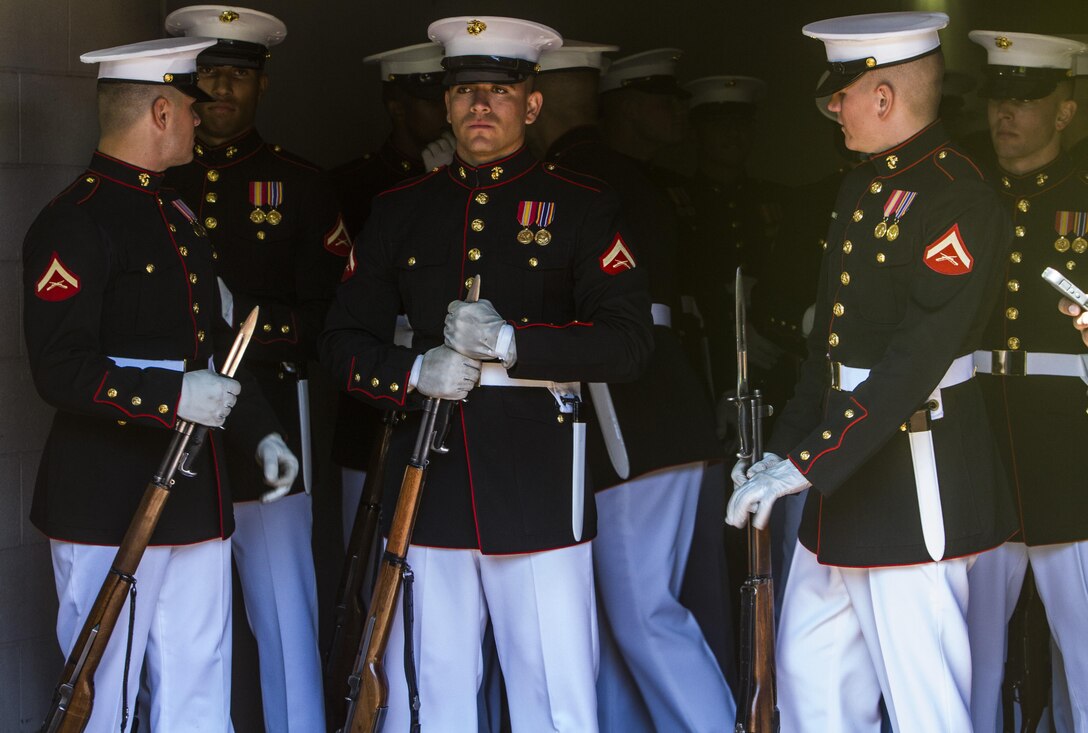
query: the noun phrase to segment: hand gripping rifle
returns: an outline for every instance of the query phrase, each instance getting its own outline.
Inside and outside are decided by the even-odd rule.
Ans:
[[[740,660],[741,704],[738,709],[734,733],[778,733],[779,719],[776,698],[775,645],[773,603],[773,582],[771,574],[770,534],[768,529],[757,529],[748,522],[748,576],[740,591],[741,597]],[[737,394],[734,399],[738,412],[739,460],[750,466],[763,458],[762,420],[771,414],[771,407],[763,404],[760,390],[751,390],[748,380],[745,302],[741,270],[737,268],[736,281]]]
[[[94,699],[94,677],[127,596],[135,594],[135,575],[145,550],[156,527],[175,481],[175,471],[192,477],[191,467],[208,428],[179,418],[176,424],[166,454],[148,486],[123,538],[110,569],[63,670],[49,710],[41,728],[41,733],[82,733],[91,715]],[[256,326],[259,309],[255,307],[244,322],[224,363],[221,374],[233,378]],[[127,708],[122,726],[122,732],[127,724]]]
[[[334,629],[324,668],[324,682],[327,719],[342,720],[346,712],[346,697],[343,690],[345,682],[352,675],[356,655],[362,639],[366,609],[361,599],[364,583],[375,547],[381,515],[380,506],[385,464],[392,432],[400,417],[398,412],[390,410],[383,414],[381,435],[372,447],[361,499],[354,520],[343,567],[334,615]]]
[[[453,403],[435,398],[426,398],[423,407],[423,416],[412,454],[406,467],[389,534],[368,611],[363,639],[358,648],[351,674],[348,678],[347,712],[344,724],[336,733],[377,733],[381,730],[388,707],[388,685],[383,662],[393,621],[395,605],[403,581],[405,585],[405,663],[409,686],[409,701],[412,707],[412,732],[418,731],[418,694],[414,687],[414,664],[409,655],[412,642],[410,629],[411,607],[408,594],[413,577],[406,558],[419,505],[430,452],[447,453],[445,443]],[[476,274],[466,302],[476,302],[479,297],[481,277]]]

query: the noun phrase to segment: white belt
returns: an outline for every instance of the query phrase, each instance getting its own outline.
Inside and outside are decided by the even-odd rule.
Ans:
[[[978,372],[1000,376],[1051,376],[1078,377],[1088,383],[1088,355],[1039,352],[1027,352],[1007,350],[977,351],[973,354],[975,368]]]
[[[871,369],[850,367],[836,362],[829,362],[832,388],[842,391],[854,391],[867,379]],[[937,386],[937,390],[950,387],[973,378],[975,364],[972,354],[968,354],[955,359]]]
[[[180,372],[185,372],[186,360],[160,360],[138,359],[113,356],[107,357],[114,362],[118,367],[133,367],[142,369],[157,368]]]
[[[651,303],[651,310],[652,320],[655,325],[671,328],[672,324],[671,313],[671,307],[665,304],[659,303]]]
[[[483,363],[481,368],[479,385],[483,387],[489,386],[498,387],[520,387],[541,388],[549,390],[559,405],[561,412],[571,413],[574,408],[562,398],[580,398],[580,383],[558,383],[553,381],[511,378],[502,364],[494,363]]]

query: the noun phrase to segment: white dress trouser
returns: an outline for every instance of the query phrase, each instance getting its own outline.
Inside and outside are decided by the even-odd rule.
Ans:
[[[975,733],[989,733],[1002,730],[1001,691],[1007,648],[1007,624],[1015,608],[1029,560],[1058,653],[1053,654],[1053,712],[1056,731],[1088,733],[1088,554],[1088,541],[1028,547],[1021,543],[1007,543],[982,555],[969,574],[971,593],[969,618],[975,676],[972,686],[972,711]]]
[[[475,550],[456,550],[410,546],[407,560],[415,576],[413,636],[421,706],[421,729],[430,733],[477,733],[477,695],[483,672],[481,644],[489,615],[492,623],[497,653],[505,678],[513,733],[543,733],[547,731],[593,733],[597,731],[595,683],[598,645],[590,543],[560,549],[506,556],[484,555]],[[400,596],[385,658],[385,670],[389,684],[389,708],[383,731],[408,731],[409,715],[404,667],[402,602]]]
[[[598,535],[594,543],[594,567],[600,605],[616,643],[602,646],[601,669],[598,681],[599,715],[602,731],[619,733],[642,729],[696,732],[730,729],[737,713],[733,697],[694,617],[678,600],[692,536],[704,464],[700,462],[647,474],[597,494]],[[645,709],[631,700],[641,696]],[[652,721],[640,720],[647,712]]]
[[[236,526],[233,545],[249,623],[257,643],[264,718],[267,733],[306,733],[325,730],[321,661],[317,639],[316,582],[311,545],[312,521],[311,498],[300,492],[266,505],[258,501],[236,503],[234,507]]]
[[[782,730],[794,733],[869,733],[881,730],[880,699],[883,695],[894,732],[960,733],[970,730],[969,698],[971,681],[970,656],[966,619],[970,557],[901,567],[851,568],[820,565],[812,552],[797,544],[784,599],[777,646],[778,696]]]
[[[137,593],[129,673],[126,681],[129,718],[126,730],[130,730],[144,663],[150,689],[150,721],[141,721],[141,730],[153,730],[157,733],[191,733],[195,731],[230,731],[231,669],[231,540],[214,540],[190,545],[147,548],[135,575]],[[116,555],[117,547],[87,545],[51,540],[50,545],[58,598],[57,636],[66,657],[70,654]],[[131,597],[126,600],[94,678],[95,702],[85,733],[118,733],[122,718],[122,690],[130,614]]]

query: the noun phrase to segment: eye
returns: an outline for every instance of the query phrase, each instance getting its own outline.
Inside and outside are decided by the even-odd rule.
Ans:
[[[243,68],[235,68],[233,71],[233,76],[236,78],[248,78],[252,70]]]
[[[211,76],[214,72],[212,67],[208,66],[199,66],[197,70],[198,76],[205,78]]]

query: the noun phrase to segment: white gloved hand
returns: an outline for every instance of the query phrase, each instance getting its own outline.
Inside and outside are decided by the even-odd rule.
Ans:
[[[233,295],[222,279],[223,278],[217,276],[217,281],[221,299],[221,315],[226,322],[233,327],[234,323]]]
[[[177,410],[178,417],[190,422],[211,427],[218,427],[222,426],[237,400],[241,387],[238,381],[221,375],[211,370],[206,369],[192,372],[186,372],[183,376],[182,388]]]
[[[423,395],[434,398],[457,401],[464,399],[479,380],[480,362],[465,356],[445,346],[438,346],[426,352],[423,356],[416,388]]]
[[[507,369],[512,366],[516,360],[516,350],[513,337],[513,327],[509,326],[504,337],[503,327],[508,326],[489,301],[484,299],[474,303],[454,301],[449,304],[444,331],[445,345],[450,348],[468,357],[480,360],[499,359]]]
[[[731,478],[734,485],[734,489],[738,488],[756,475],[784,460],[775,454],[769,452],[764,454],[764,458],[748,467],[743,461],[737,461],[731,472]]]
[[[270,503],[288,494],[297,476],[299,468],[298,460],[278,433],[270,433],[259,442],[256,452],[257,463],[262,467],[264,482],[272,489],[260,495],[262,503]]]
[[[421,157],[424,170],[429,171],[447,165],[452,161],[456,145],[456,140],[452,132],[447,130],[437,139],[429,144],[422,150]]]
[[[735,490],[728,504],[726,515],[726,523],[739,529],[743,528],[748,521],[750,512],[755,514],[751,521],[755,528],[764,530],[769,520],[773,503],[778,499],[784,496],[797,493],[811,486],[810,482],[804,477],[791,461],[782,460],[758,474]]]

